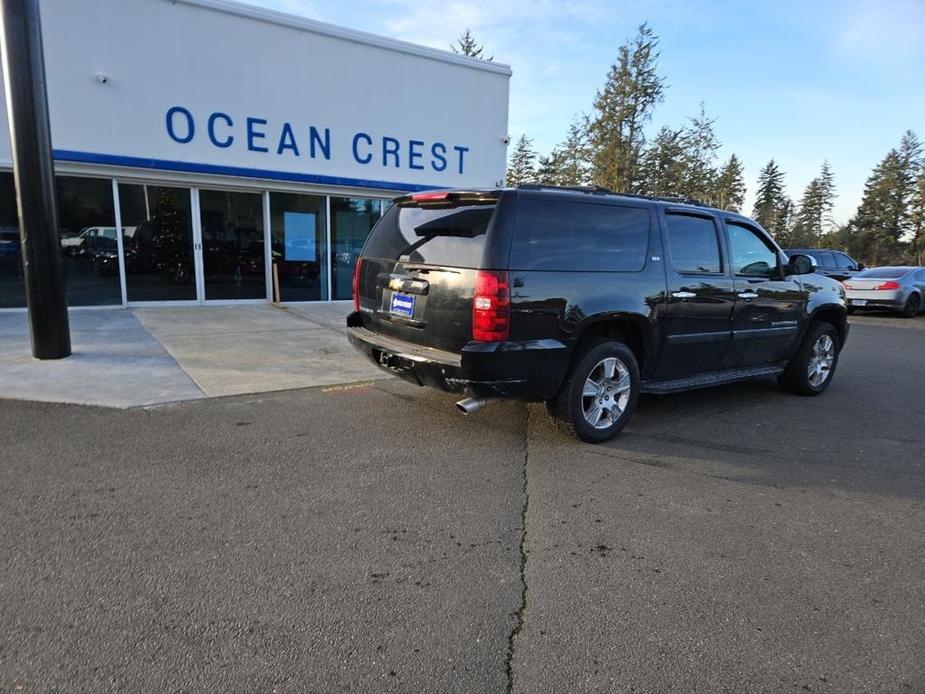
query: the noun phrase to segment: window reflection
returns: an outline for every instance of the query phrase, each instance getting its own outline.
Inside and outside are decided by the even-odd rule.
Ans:
[[[118,260],[118,248],[111,180],[57,175],[56,180],[61,255],[67,294],[67,302],[69,306],[120,304],[121,300]]]
[[[271,192],[271,254],[283,301],[350,300],[355,262],[372,227],[391,203],[373,198],[330,197],[331,246],[329,250],[327,197],[320,195]],[[118,183],[123,251],[128,301],[196,301],[197,289],[190,187]],[[61,259],[69,306],[121,304],[118,243],[111,179],[59,175],[56,179]],[[266,283],[262,194],[200,189],[199,194],[203,248],[202,263],[206,299],[265,299]],[[13,172],[0,172],[0,308],[26,306]]]
[[[205,294],[205,299],[258,299],[266,297],[262,198],[261,194],[206,190],[199,190]]]
[[[718,273],[722,271],[718,241],[713,218],[671,213],[666,215],[669,248],[674,269],[680,273]]]
[[[352,299],[352,283],[355,264],[370,231],[380,216],[381,202],[377,199],[331,197],[332,234],[332,282],[334,299]]]
[[[190,189],[159,186],[131,184],[119,184],[119,191],[125,260],[128,301],[196,300],[190,196]]]
[[[777,260],[776,253],[753,231],[747,227],[733,222],[727,222],[733,270],[735,274],[752,276],[773,277],[777,274]]]
[[[0,308],[25,307],[25,297],[20,238],[13,176],[11,172],[0,172]]]
[[[272,247],[272,260],[278,279],[281,301],[299,301],[326,300],[328,296],[326,220],[325,197],[285,193],[270,193],[270,204]]]

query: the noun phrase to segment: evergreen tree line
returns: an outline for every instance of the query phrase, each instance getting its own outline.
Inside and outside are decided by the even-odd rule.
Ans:
[[[718,158],[721,145],[714,132],[715,118],[709,118],[702,103],[698,113],[679,128],[663,127],[649,139],[645,131],[657,104],[663,100],[666,82],[658,71],[658,36],[644,23],[633,38],[621,46],[604,84],[595,97],[590,114],[575,117],[563,141],[542,157],[525,134],[517,140],[508,162],[507,186],[529,183],[572,186],[597,186],[620,192],[695,199],[725,210],[741,211],[746,191],[742,162],[734,153],[721,163]],[[837,191],[828,161],[823,162],[819,173],[806,187],[796,203],[786,193],[785,174],[772,158],[759,172],[752,216],[785,247],[824,247],[841,249],[870,265],[903,262],[925,265],[925,171],[921,144],[914,133],[907,130],[900,143],[873,169],[857,212],[848,223],[838,228],[831,216]],[[465,38],[481,52],[468,33]]]

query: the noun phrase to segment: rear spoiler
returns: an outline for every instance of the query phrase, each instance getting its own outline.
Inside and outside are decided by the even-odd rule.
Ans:
[[[393,203],[400,207],[442,207],[446,208],[463,205],[485,205],[497,203],[500,195],[498,191],[470,191],[432,190],[405,195],[394,199]]]

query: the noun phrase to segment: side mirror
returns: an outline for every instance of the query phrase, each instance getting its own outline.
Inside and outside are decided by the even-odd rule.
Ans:
[[[857,264],[857,271],[861,271],[867,268],[864,263],[860,262],[859,262]]]
[[[803,254],[795,254],[789,258],[786,268],[786,275],[800,275],[813,273],[817,267],[817,262],[813,257]]]

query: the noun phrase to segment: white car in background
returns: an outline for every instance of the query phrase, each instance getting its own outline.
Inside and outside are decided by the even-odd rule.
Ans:
[[[919,314],[925,306],[925,268],[908,266],[894,266],[867,269],[843,281],[845,287],[849,313],[859,309],[886,309],[898,312],[902,316],[910,318]]]
[[[87,239],[99,237],[109,238],[115,241],[117,238],[117,232],[115,227],[87,227],[76,236],[61,239],[60,243],[63,254],[74,256],[78,254]]]

